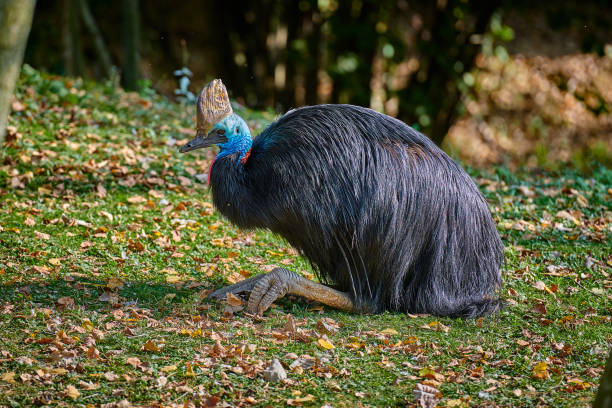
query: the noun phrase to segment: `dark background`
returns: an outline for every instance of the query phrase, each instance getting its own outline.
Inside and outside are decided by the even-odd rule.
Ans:
[[[611,56],[606,57],[606,45],[612,46],[612,7],[609,1],[560,1],[550,2],[516,1],[300,0],[214,1],[186,0],[174,2],[153,0],[141,1],[64,0],[38,2],[24,62],[57,74],[82,76],[102,80],[117,72],[127,89],[149,86],[170,97],[177,86],[172,71],[186,66],[194,73],[190,90],[196,93],[204,83],[214,78],[222,78],[234,99],[250,108],[283,111],[296,106],[321,103],[348,103],[370,107],[399,118],[423,131],[439,144],[460,119],[475,116],[467,107],[469,100],[488,102],[486,114],[499,110],[492,93],[483,96],[479,72],[497,72],[502,79],[508,73],[503,70],[517,57],[540,72],[558,64],[560,72],[544,72],[545,76],[562,92],[567,92],[571,74],[561,72],[569,62],[562,58],[589,55],[606,74]],[[598,102],[587,104],[587,110],[597,117],[596,129],[577,130],[566,137],[582,139],[581,144],[593,151],[593,138],[604,142],[603,149],[609,153],[611,97],[598,87],[587,85]],[[528,105],[517,109],[534,113],[548,129],[556,121]],[[518,127],[529,133],[534,118],[522,115]],[[83,17],[82,6],[88,6],[94,26]],[[486,130],[475,129],[481,139],[486,137]],[[510,154],[507,150],[501,155],[493,155],[497,160]],[[571,94],[582,102],[589,97]],[[479,117],[490,125],[491,117]],[[490,66],[492,60],[500,60],[501,64]]]

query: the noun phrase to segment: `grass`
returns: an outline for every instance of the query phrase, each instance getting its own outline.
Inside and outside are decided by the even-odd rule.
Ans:
[[[423,382],[441,391],[440,407],[590,406],[612,339],[612,256],[610,252],[612,171],[601,166],[589,177],[567,169],[555,174],[515,174],[501,168],[489,173],[470,170],[489,202],[506,246],[503,296],[509,306],[494,317],[467,321],[390,313],[374,316],[348,314],[293,299],[283,299],[259,321],[205,298],[208,290],[281,265],[311,276],[310,266],[281,238],[266,231],[240,231],[212,209],[208,188],[194,176],[207,172],[213,152],[179,156],[175,142],[192,136],[193,108],[168,102],[147,89],[137,94],[75,79],[48,76],[25,66],[18,88],[8,135],[0,156],[0,406],[52,405],[57,406],[288,406],[414,406],[415,385]],[[289,376],[285,382],[266,382],[261,373],[275,357],[284,364]],[[271,114],[240,110],[256,133],[272,119]],[[289,368],[299,355],[312,363]],[[332,327],[330,333],[321,328],[323,322]]]

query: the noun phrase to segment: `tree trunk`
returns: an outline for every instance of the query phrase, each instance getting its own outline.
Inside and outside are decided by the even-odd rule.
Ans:
[[[79,0],[80,9],[84,24],[94,39],[94,45],[99,57],[105,74],[107,78],[111,78],[113,74],[111,58],[101,33],[90,10],[87,0]]]
[[[63,52],[64,74],[71,76],[80,76],[84,74],[85,68],[85,60],[84,60],[80,29],[81,24],[78,0],[63,0],[63,27],[62,31],[64,48]]]
[[[294,43],[298,37],[298,29],[300,21],[300,12],[297,1],[289,1],[284,3],[283,21],[287,23],[287,38],[286,47],[283,57],[285,65],[285,82],[284,86],[276,100],[281,102],[283,112],[295,106],[295,79],[297,60],[297,54],[294,48]]]
[[[438,98],[439,104],[436,115],[432,119],[433,123],[429,136],[437,145],[441,145],[448,131],[457,117],[457,108],[461,100],[462,94],[456,85],[452,83],[453,79],[437,61],[430,59],[429,71],[427,76],[428,80],[435,84],[439,84],[436,90],[442,92]],[[460,50],[456,59],[462,62],[465,72],[469,72],[472,68],[476,57],[479,51],[479,47],[469,43],[469,37],[473,34],[481,34],[485,32],[491,17],[499,5],[499,0],[482,1],[479,6],[475,8],[476,21],[473,33],[464,34],[463,39],[458,47]],[[438,10],[437,17],[432,30],[432,43],[439,44],[449,43],[449,39],[443,28],[448,26],[454,22],[449,16],[452,9],[449,7],[443,11]]]
[[[305,86],[306,90],[305,97],[305,101],[306,105],[315,105],[318,101],[318,72],[320,64],[320,59],[321,55],[320,51],[321,35],[321,17],[319,16],[315,18],[317,11],[314,11],[305,17],[309,19],[309,30],[304,34],[307,39],[308,61],[305,65]]]
[[[140,77],[139,67],[140,63],[140,31],[139,0],[123,0],[123,49],[124,53],[123,70],[122,78],[124,87],[130,90],[134,90],[138,88],[138,81]]]
[[[25,49],[28,36],[31,26],[33,13],[35,4],[35,0],[0,0],[0,71],[2,74],[0,76],[0,143],[3,141],[7,119],[11,105],[15,83],[18,77]]]
[[[463,72],[469,72],[481,47],[470,43],[469,39],[472,34],[481,34],[485,32],[491,17],[499,4],[499,0],[482,0],[465,3],[466,12],[475,19],[473,27],[460,30],[456,28],[457,17],[454,10],[462,3],[458,0],[449,0],[445,2],[424,2],[422,8],[422,14],[426,16],[424,25],[418,34],[417,47],[419,54],[420,69],[415,75],[415,80],[411,82],[410,87],[400,91],[400,99],[399,118],[409,123],[421,122],[423,132],[431,138],[438,146],[442,143],[450,127],[457,117],[457,109],[463,97],[457,84]],[[461,74],[454,71],[454,62],[460,62],[463,67]],[[425,114],[429,117],[429,124],[420,120],[419,116]],[[424,112],[418,113],[415,108],[420,108]]]

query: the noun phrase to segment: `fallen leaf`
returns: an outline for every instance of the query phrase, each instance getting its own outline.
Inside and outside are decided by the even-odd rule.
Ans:
[[[108,212],[101,210],[98,214],[105,217],[111,222],[113,222],[113,215]]]
[[[106,198],[107,194],[107,192],[104,186],[100,183],[98,183],[96,187],[96,195],[99,196],[97,197],[102,199]]]
[[[163,376],[159,376],[161,377],[156,378],[156,383],[157,387],[161,388],[165,386],[166,385],[168,381],[167,377]]]
[[[560,218],[573,222],[576,226],[580,226],[582,224],[581,223],[576,217],[565,210],[560,210],[562,211],[558,211],[555,215],[556,218]]]
[[[160,350],[160,349],[152,340],[148,340],[143,346],[143,350],[151,352],[159,352]]]
[[[226,299],[228,304],[231,306],[235,307],[238,306],[242,306],[243,302],[241,299],[232,293],[228,291]]]
[[[80,248],[83,249],[87,249],[95,245],[93,242],[88,241],[84,241],[80,244]]]
[[[75,304],[74,301],[74,299],[70,297],[62,297],[57,300],[58,308],[62,309],[67,308],[73,308]]]
[[[532,311],[544,315],[548,312],[547,311],[545,304],[541,302],[538,302],[532,309]]]
[[[95,384],[81,380],[78,385],[83,389],[88,390],[95,390],[99,388],[99,384]]]
[[[420,370],[419,371],[419,375],[422,377],[434,380],[441,382],[445,379],[444,375],[441,374],[436,372],[432,367],[425,367]]]
[[[133,241],[131,238],[129,241],[128,248],[133,251],[136,252],[143,252],[145,248],[143,244],[142,243],[137,241]]]
[[[104,375],[103,375],[106,380],[110,382],[116,381],[119,377],[118,375],[112,372],[105,372]]]
[[[334,320],[330,319],[321,319],[317,321],[316,326],[317,330],[322,334],[334,334],[338,332],[338,328],[329,322]]]
[[[322,348],[327,350],[331,350],[335,348],[333,344],[327,340],[323,339],[324,338],[319,338],[317,341],[318,346]]]
[[[91,346],[87,351],[87,353],[86,354],[89,359],[100,359],[100,354],[98,350],[95,347]]]
[[[315,399],[314,395],[310,394],[307,394],[306,396],[293,399],[289,399],[286,401],[287,405],[291,405],[290,406],[307,402],[311,402]]]
[[[49,240],[51,235],[37,231],[34,231],[34,236],[39,239],[45,240]]]
[[[536,379],[548,379],[549,377],[548,366],[546,362],[538,362],[533,368],[532,373],[532,377]]]
[[[129,357],[127,358],[126,359],[126,363],[136,368],[141,365],[141,360],[137,357]]]
[[[14,99],[11,105],[11,107],[12,111],[16,112],[20,112],[26,109],[26,106],[22,103],[16,99]]]
[[[65,388],[64,393],[67,397],[74,399],[73,400],[78,398],[81,394],[73,385],[69,385]]]
[[[187,362],[185,365],[185,376],[191,377],[195,377],[196,376],[191,363]]]
[[[437,321],[434,321],[420,327],[420,328],[433,330],[441,332],[447,333],[450,331],[450,327],[447,326]]]
[[[164,193],[160,191],[151,189],[151,190],[148,191],[148,194],[155,198],[159,199],[163,199],[164,197]]]
[[[16,373],[11,371],[12,372],[6,372],[1,375],[0,376],[0,380],[3,381],[11,383],[14,383],[15,381],[14,379],[16,375]]]
[[[136,196],[132,196],[127,199],[127,202],[132,204],[136,204],[143,203],[147,201],[144,197],[137,195]]]
[[[84,318],[82,322],[81,327],[88,331],[92,331],[94,328],[93,324],[88,318]]]
[[[180,281],[181,281],[181,277],[177,274],[168,274],[166,277],[166,282],[172,284],[176,283]]]
[[[161,368],[160,371],[166,373],[174,371],[178,368],[176,365],[169,365]]]

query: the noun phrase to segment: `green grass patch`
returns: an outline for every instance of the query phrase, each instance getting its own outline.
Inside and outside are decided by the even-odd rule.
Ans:
[[[22,74],[8,132],[0,157],[0,406],[60,405],[97,406],[108,404],[182,406],[186,404],[242,406],[412,406],[416,384],[425,383],[441,391],[440,407],[590,406],[612,340],[611,201],[612,171],[600,166],[589,177],[566,169],[553,174],[514,174],[503,168],[490,172],[469,169],[488,200],[506,247],[502,296],[509,304],[500,314],[489,318],[467,321],[389,313],[373,316],[350,315],[296,299],[282,299],[259,321],[226,310],[224,304],[207,300],[207,291],[281,265],[310,277],[314,273],[307,261],[279,237],[265,231],[242,231],[214,211],[207,186],[197,179],[207,172],[214,152],[179,155],[176,144],[192,135],[194,107],[175,104],[150,92],[130,93],[77,79],[47,76],[26,66]],[[261,372],[277,357],[289,373],[286,382],[266,382]],[[240,110],[256,134],[274,119],[272,114]],[[323,322],[332,327],[331,333],[321,329]]]

